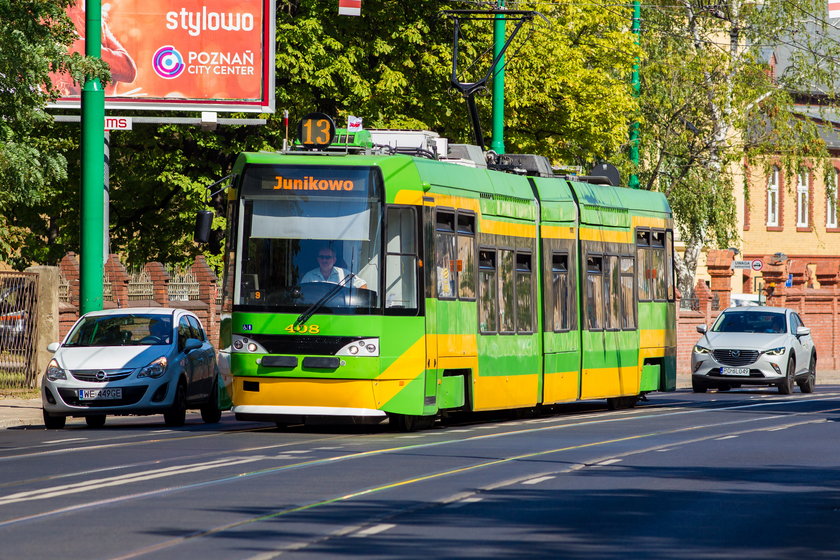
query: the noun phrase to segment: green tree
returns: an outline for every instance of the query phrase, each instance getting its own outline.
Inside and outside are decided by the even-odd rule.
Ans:
[[[680,290],[692,289],[698,254],[706,243],[725,248],[737,242],[733,171],[747,161],[762,162],[769,155],[780,156],[791,170],[807,157],[819,165],[826,165],[828,154],[813,121],[800,119],[792,111],[796,92],[809,91],[819,84],[833,84],[837,61],[838,45],[825,32],[825,24],[813,16],[826,8],[815,2],[749,2],[738,0],[712,5],[682,0],[676,3],[647,4],[641,16],[644,23],[641,108],[642,134],[642,163],[639,173],[644,188],[663,190],[672,205],[687,251],[677,263]],[[775,75],[770,71],[770,55],[782,44],[795,51],[789,66]]]
[[[366,0],[361,18],[338,16],[336,0],[282,0],[277,3],[276,102],[278,111],[264,127],[224,126],[210,132],[193,126],[136,124],[133,131],[111,133],[110,224],[112,251],[125,254],[132,265],[155,259],[165,262],[186,261],[201,250],[219,264],[225,195],[219,192],[210,203],[217,211],[215,242],[203,250],[191,243],[194,212],[207,206],[207,185],[229,173],[239,151],[280,149],[286,134],[280,114],[289,109],[292,124],[305,113],[321,111],[334,116],[340,127],[348,113],[363,117],[367,128],[427,128],[458,142],[472,141],[465,103],[449,83],[452,59],[452,20],[442,15],[443,10],[476,6],[441,0],[403,2],[396,0]],[[627,137],[627,124],[636,106],[626,82],[636,50],[627,28],[630,13],[624,8],[603,9],[594,5],[558,5],[536,2],[522,3],[516,8],[541,10],[548,22],[538,18],[526,27],[512,45],[507,58],[507,152],[542,153],[558,164],[588,165],[596,161],[620,159]],[[39,192],[38,198],[19,198],[9,213],[21,232],[20,247],[21,261],[55,262],[68,250],[78,250],[78,124],[55,124],[38,130],[70,161],[68,177],[54,176]],[[492,21],[466,23],[462,52],[482,75],[490,62],[485,50],[492,48]],[[477,96],[484,128],[490,124],[490,93]]]
[[[106,80],[110,77],[106,68],[99,62],[78,55],[68,56],[67,48],[74,38],[74,28],[64,12],[71,0],[0,0],[0,111],[0,226],[0,258],[21,267],[28,262],[19,250],[29,235],[28,229],[17,225],[9,218],[20,205],[35,207],[49,197],[53,183],[66,177],[66,161],[59,148],[57,139],[42,132],[52,119],[45,111],[46,105],[58,96],[50,81],[50,72],[66,71],[78,79],[87,72]]]

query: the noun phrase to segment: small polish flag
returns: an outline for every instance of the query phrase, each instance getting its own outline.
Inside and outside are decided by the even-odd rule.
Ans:
[[[362,124],[362,118],[353,116],[348,114],[347,129],[350,132],[355,132],[359,131],[363,129]]]
[[[339,15],[360,16],[362,0],[339,0]]]
[[[836,18],[840,18],[840,1],[834,0],[836,1],[828,1],[828,18],[831,19]]]

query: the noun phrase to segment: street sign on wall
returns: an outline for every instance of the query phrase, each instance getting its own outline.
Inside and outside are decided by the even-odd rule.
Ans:
[[[269,0],[110,0],[103,3],[102,26],[102,57],[110,66],[114,81],[106,86],[106,109],[177,110],[255,112],[274,112],[274,68],[275,2]],[[81,85],[65,74],[54,74],[53,83],[63,94],[52,107],[80,108]],[[85,0],[79,0],[66,11],[76,25],[79,38],[70,46],[70,52],[84,53]]]
[[[754,259],[752,260],[736,260],[732,261],[731,268],[734,269],[741,269],[746,270],[761,271],[763,267],[763,261],[760,259]]]

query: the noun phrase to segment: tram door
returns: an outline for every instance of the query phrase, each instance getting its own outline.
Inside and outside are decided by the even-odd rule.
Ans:
[[[460,408],[466,404],[467,388],[471,374],[476,362],[475,315],[475,213],[461,209],[438,207],[434,211],[432,218],[431,241],[426,261],[431,268],[427,273],[427,278],[432,277],[431,291],[434,297],[427,299],[426,318],[426,347],[427,353],[426,386],[426,406],[436,405],[440,408]]]

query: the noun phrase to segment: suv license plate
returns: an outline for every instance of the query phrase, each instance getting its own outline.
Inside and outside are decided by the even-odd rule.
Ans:
[[[751,373],[749,368],[741,368],[725,367],[721,367],[721,372],[720,370],[721,375],[747,376]]]
[[[103,388],[101,389],[79,389],[78,392],[80,400],[114,400],[122,398],[121,388]]]

